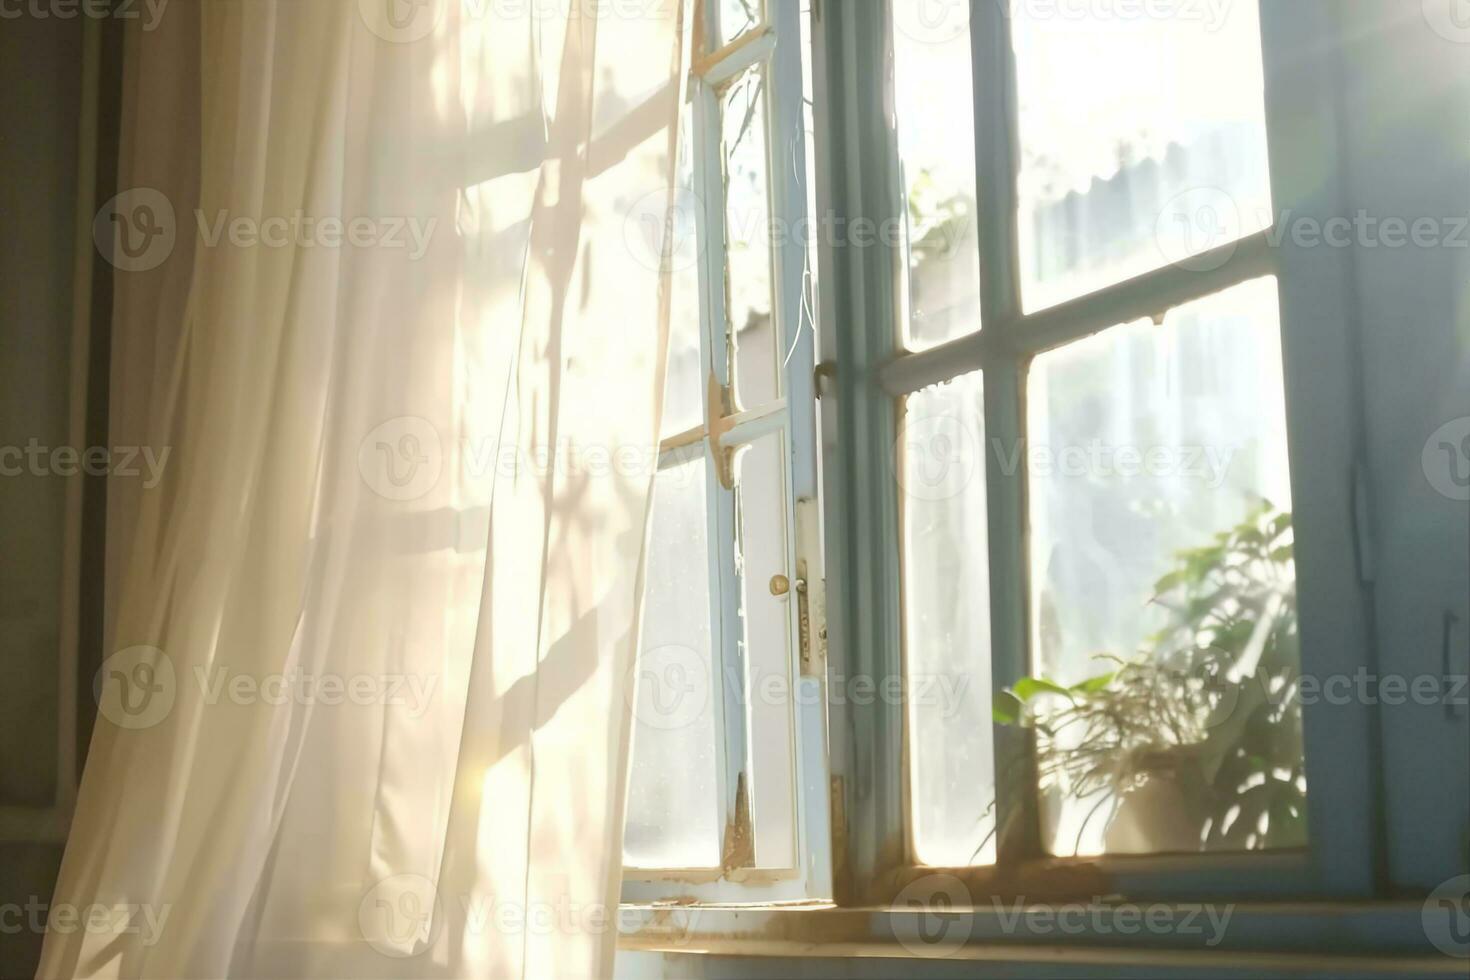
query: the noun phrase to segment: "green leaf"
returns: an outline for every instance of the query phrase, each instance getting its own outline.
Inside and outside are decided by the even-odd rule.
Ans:
[[[994,696],[992,709],[993,719],[996,724],[1011,726],[1019,724],[1023,713],[1024,705],[1015,695],[1008,691],[1001,691]]]
[[[1172,591],[1185,582],[1185,573],[1179,569],[1162,576],[1154,585],[1155,596],[1160,596]]]
[[[1211,645],[1220,650],[1236,656],[1241,654],[1254,633],[1256,625],[1254,619],[1243,619],[1218,630],[1212,639]]]
[[[1046,679],[1027,677],[1017,682],[1013,689],[1014,696],[1023,703],[1027,703],[1040,694],[1049,693],[1071,698],[1071,693],[1067,688]]]
[[[1104,690],[1112,683],[1116,676],[1116,671],[1106,674],[1094,677],[1072,686],[1071,692],[1083,694],[1093,694]]]

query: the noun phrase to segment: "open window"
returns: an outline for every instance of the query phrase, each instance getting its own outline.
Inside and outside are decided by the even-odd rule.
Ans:
[[[699,0],[674,215],[674,304],[662,457],[656,486],[634,719],[630,802],[625,835],[625,899],[638,902],[691,893],[708,900],[785,901],[830,894],[825,714],[820,647],[821,565],[812,371],[815,327],[811,302],[804,21],[795,2]]]
[[[923,931],[901,913],[989,901],[1358,898],[1372,893],[1377,829],[1361,812],[1377,797],[1374,755],[1370,705],[1302,703],[1301,680],[1353,675],[1369,664],[1353,338],[1342,307],[1347,257],[1307,252],[1277,233],[1278,216],[1339,214],[1330,81],[1304,55],[1338,30],[1324,6],[1249,4],[1067,8],[988,0],[937,4],[824,2],[810,10],[814,133],[818,392],[814,390],[805,241],[787,234],[807,201],[801,141],[803,14],[796,2],[704,4],[682,198],[693,202],[670,386],[670,424],[656,510],[638,709],[679,682],[710,702],[707,714],[671,730],[637,718],[625,899],[760,903],[832,897],[846,940]],[[773,708],[766,683],[780,677],[797,694]],[[775,233],[748,250],[738,229],[765,224]],[[888,917],[840,917],[877,907]]]

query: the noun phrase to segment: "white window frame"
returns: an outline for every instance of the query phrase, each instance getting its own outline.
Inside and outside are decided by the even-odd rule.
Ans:
[[[771,219],[782,232],[804,229],[808,193],[800,13],[796,0],[762,2],[763,21],[717,49],[711,40],[721,38],[719,0],[688,0],[694,13],[694,35],[689,84],[693,131],[682,135],[693,147],[700,290],[700,365],[708,377],[703,424],[662,440],[660,471],[704,457],[706,472],[712,637],[712,671],[720,811],[721,868],[624,868],[623,899],[632,904],[655,902],[674,896],[701,901],[755,903],[800,902],[831,894],[830,828],[827,809],[826,723],[822,629],[824,591],[818,498],[814,380],[815,344],[808,249],[803,233],[771,235],[773,332],[782,353],[780,398],[764,405],[744,406],[736,398],[736,340],[728,311],[727,221],[721,100],[729,85],[754,70],[766,73],[762,89]],[[785,465],[790,672],[785,690],[792,714],[796,862],[788,868],[759,861],[751,822],[750,703],[740,608],[744,582],[737,552],[738,518],[733,459],[741,448],[778,433],[784,439]]]

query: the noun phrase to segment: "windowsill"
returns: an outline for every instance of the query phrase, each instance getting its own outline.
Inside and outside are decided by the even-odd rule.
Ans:
[[[940,960],[1218,968],[1465,977],[1466,960],[1441,954],[1425,936],[1422,903],[1411,902],[1315,903],[1157,903],[1093,908],[1081,903],[1046,906],[983,906],[961,912],[836,907],[831,905],[773,906],[623,905],[621,950],[659,953],[777,957],[884,957]]]

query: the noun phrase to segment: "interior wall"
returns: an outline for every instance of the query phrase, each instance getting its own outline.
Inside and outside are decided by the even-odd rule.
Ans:
[[[1343,9],[1349,40],[1343,54],[1344,176],[1352,205],[1374,220],[1430,221],[1435,244],[1392,247],[1380,233],[1363,232],[1352,251],[1363,352],[1367,454],[1371,467],[1375,604],[1380,677],[1439,678],[1449,654],[1447,696],[1464,704],[1470,663],[1470,483],[1456,484],[1470,472],[1470,228],[1470,37],[1470,10],[1458,0],[1352,0]],[[1470,873],[1470,708],[1434,703],[1390,704],[1386,689],[1380,703],[1389,837],[1389,873],[1393,888],[1421,894],[1455,875]]]
[[[0,20],[0,227],[6,234],[0,249],[0,546],[0,791],[0,807],[11,812],[45,810],[57,793],[62,571],[66,484],[31,447],[50,449],[68,444],[74,251],[83,28],[81,20],[27,17]],[[27,976],[40,940],[29,913],[17,914],[11,907],[50,901],[61,845],[24,839],[24,834],[10,832],[0,844],[0,977]]]

